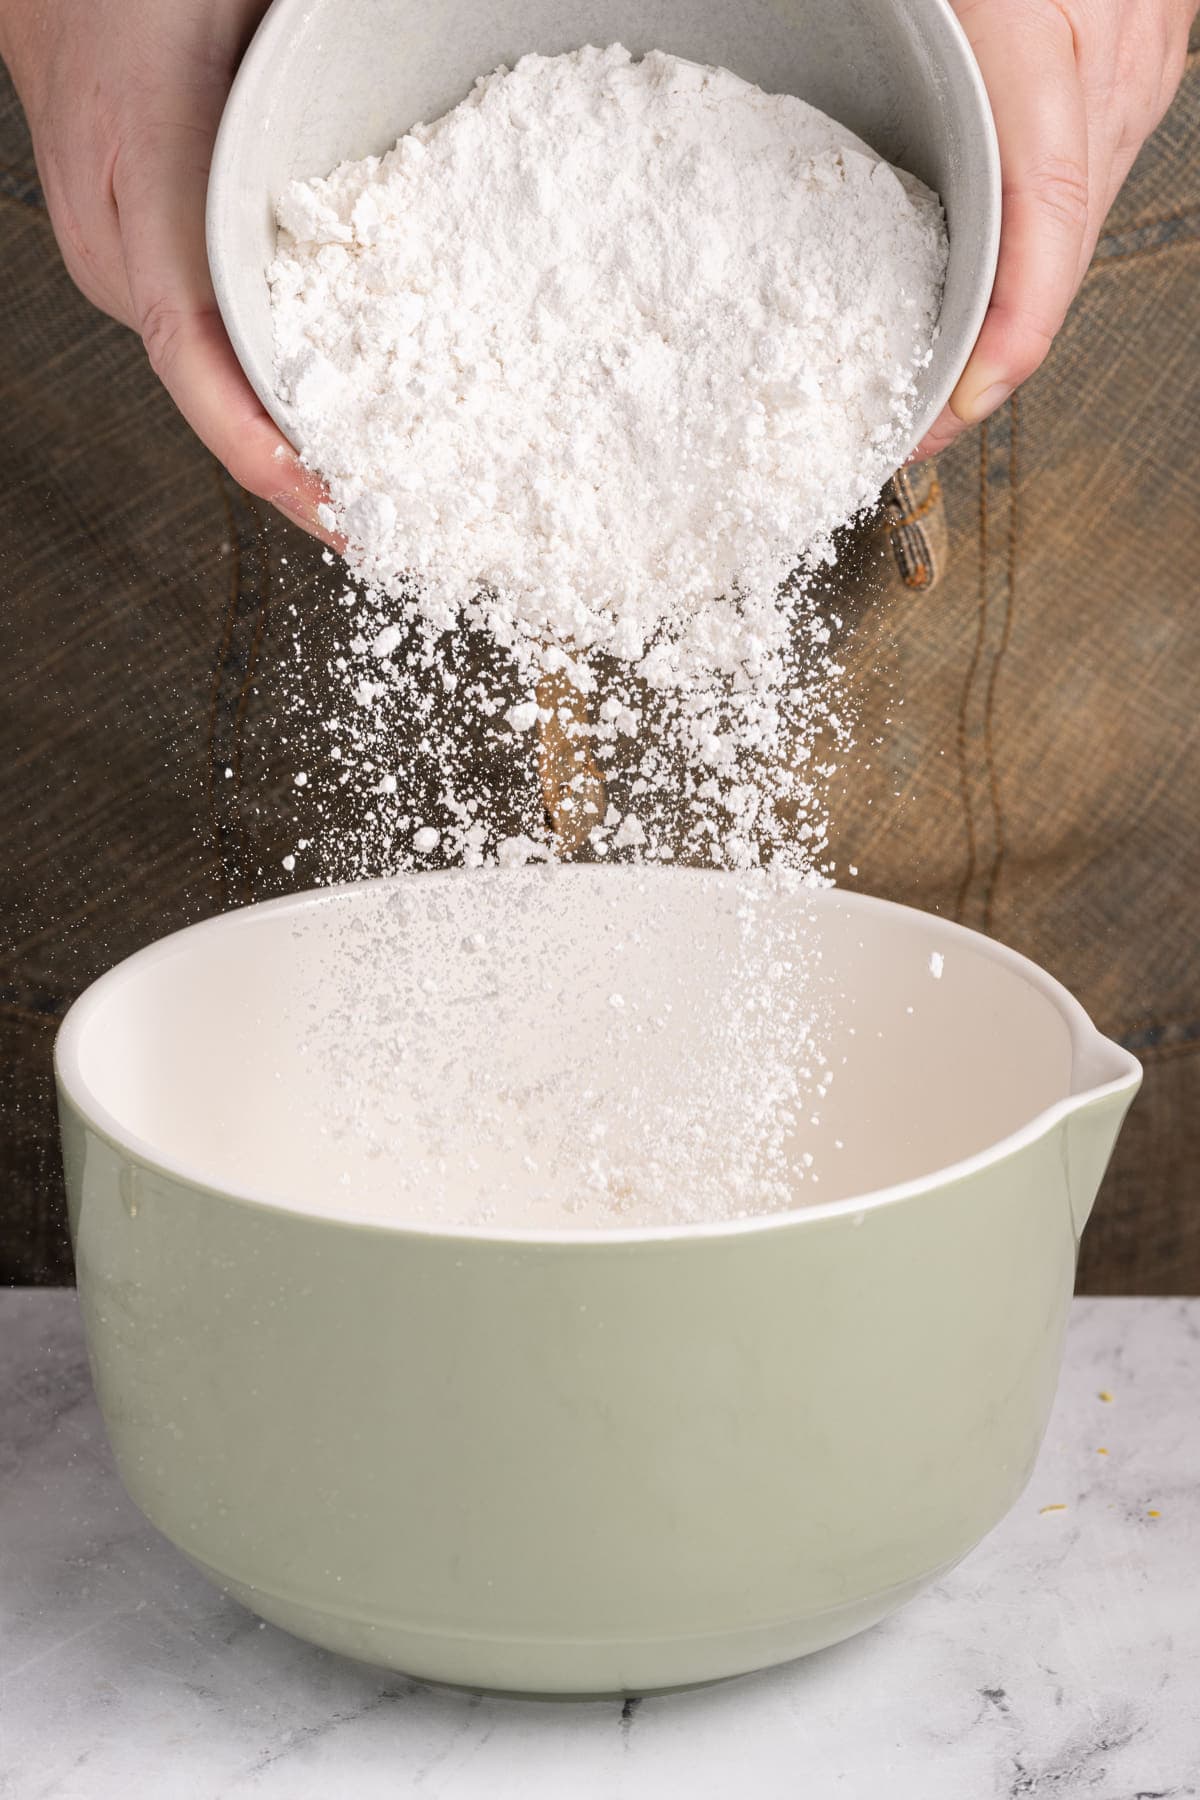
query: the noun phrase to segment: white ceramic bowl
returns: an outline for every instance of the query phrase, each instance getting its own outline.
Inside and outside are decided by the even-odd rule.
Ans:
[[[209,185],[208,248],[217,299],[232,343],[255,390],[286,435],[294,433],[289,409],[275,392],[271,318],[265,273],[275,251],[274,201],[290,179],[326,174],[341,161],[383,152],[416,122],[436,118],[466,96],[476,78],[533,51],[549,54],[618,41],[638,55],[654,48],[728,68],[768,90],[793,92],[841,120],[888,159],[918,175],[941,196],[947,215],[951,250],[939,331],[931,363],[922,376],[911,442],[915,445],[945,405],[974,345],[991,290],[1000,236],[1000,170],[994,129],[984,83],[948,0],[628,0],[395,0],[273,0],[233,82],[216,143]]]
[[[726,1676],[812,1651],[876,1622],[963,1556],[1013,1504],[1029,1476],[1053,1398],[1079,1238],[1140,1069],[1055,981],[1017,954],[946,921],[865,897],[769,888],[757,877],[575,866],[566,870],[424,876],[286,899],[223,916],[143,950],[88,990],[63,1023],[55,1055],[80,1294],[99,1399],[123,1480],[150,1519],[220,1584],[268,1619],[330,1648],[444,1682],[541,1693],[637,1692]],[[580,1064],[616,1089],[638,1078],[638,1021],[668,1020],[654,1041],[665,1094],[707,1077],[725,1009],[739,1006],[738,923],[748,894],[769,931],[793,936],[834,1005],[824,1023],[835,1080],[806,1134],[826,1182],[786,1212],[704,1225],[600,1227],[590,1214],[529,1216],[505,1170],[503,1117],[472,1146],[501,1203],[488,1223],[455,1224],[460,1170],[426,1162],[410,1100],[456,1019],[475,1098],[570,1087]],[[344,1066],[369,1056],[374,1041],[400,1070],[388,1100],[400,1139],[388,1158],[323,1132]],[[541,953],[479,977],[463,941],[517,917]],[[420,1179],[396,1194],[408,1149]]]

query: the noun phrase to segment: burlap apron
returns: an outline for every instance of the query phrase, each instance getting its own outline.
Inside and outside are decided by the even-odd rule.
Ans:
[[[1088,1234],[1080,1278],[1088,1291],[1200,1292],[1200,904],[1200,613],[1200,358],[1200,57],[1193,53],[1181,94],[1118,201],[1073,315],[1044,370],[993,422],[888,494],[882,515],[859,534],[843,565],[850,671],[873,753],[850,770],[834,810],[837,860],[871,890],[949,914],[1017,946],[1066,980],[1106,1030],[1142,1056],[1148,1072]],[[91,312],[58,263],[19,109],[0,77],[0,668],[4,778],[0,810],[0,1280],[52,1282],[70,1278],[50,1073],[52,1033],[71,998],[106,967],[154,937],[220,908],[285,890],[293,832],[293,753],[280,749],[277,726],[294,601],[316,634],[333,614],[338,581],[305,538],[232,484],[178,419],[130,335]],[[570,848],[571,819],[562,811],[563,747],[552,727],[524,766],[485,769],[500,814],[544,810]]]

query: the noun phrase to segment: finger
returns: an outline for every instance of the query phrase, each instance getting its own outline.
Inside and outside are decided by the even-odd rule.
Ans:
[[[319,524],[316,511],[326,497],[317,476],[305,469],[259,401],[239,365],[222,324],[211,285],[204,240],[204,213],[210,133],[190,126],[166,126],[149,133],[116,162],[113,181],[134,323],[143,340],[152,366],[192,428],[240,484],[328,543],[334,540]]]
[[[1076,289],[1083,280],[1116,188],[1113,180],[1114,161],[1118,153],[1125,102],[1124,85],[1119,70],[1120,9],[1108,6],[1093,6],[1086,12],[1087,30],[1078,45],[1077,63],[1086,106],[1088,157],[1088,221],[1080,251],[1076,275]]]
[[[967,429],[967,424],[954,413],[948,404],[935,421],[908,460],[910,464],[917,464],[932,456],[939,454]]]
[[[1136,150],[1130,147],[1118,149],[1115,153],[1100,150],[1100,165],[1104,172],[1102,179],[1092,189],[1097,197],[1085,237],[1075,289],[1076,293],[1087,271],[1106,218],[1136,158]],[[912,466],[943,451],[968,429],[968,424],[947,405],[908,460]]]
[[[1109,214],[1137,158],[1141,145],[1119,145],[1108,159],[1105,181],[1094,222],[1094,230],[1089,233],[1087,262],[1089,265],[1099,238],[1102,234]]]
[[[950,401],[954,412],[965,424],[974,424],[994,411],[1041,363],[1064,317],[1076,288],[1089,216],[1087,117],[1071,25],[1053,0],[977,0],[959,9],[991,96],[1000,148],[1003,194],[1000,258],[991,301],[975,349]]]
[[[1120,180],[1114,181],[1114,155],[1098,134],[1095,143],[1089,150],[1089,188],[1088,221],[1079,250],[1072,299],[1079,288],[1088,269],[1110,205],[1120,184]]]
[[[1088,185],[1087,218],[1077,258],[1072,299],[1077,291],[1089,264],[1110,203],[1115,149],[1114,135],[1105,109],[1089,100],[1087,104]]]

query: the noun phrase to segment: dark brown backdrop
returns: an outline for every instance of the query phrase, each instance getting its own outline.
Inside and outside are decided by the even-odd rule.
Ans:
[[[1072,318],[1043,373],[995,420],[891,497],[887,517],[861,536],[845,604],[857,623],[851,663],[870,735],[886,739],[870,768],[854,769],[837,807],[839,862],[857,864],[864,886],[960,918],[1017,946],[1066,980],[1101,1024],[1145,1059],[1147,1074],[1086,1240],[1080,1283],[1087,1291],[1200,1292],[1200,912],[1200,609],[1200,363],[1200,59],[1193,53],[1180,97],[1117,204]],[[154,382],[132,337],[89,311],[60,270],[18,108],[0,75],[0,1281],[55,1282],[70,1278],[50,1080],[53,1030],[71,998],[104,968],[150,939],[218,908],[279,890],[291,827],[288,767],[273,733],[289,601],[316,615],[330,606],[335,580],[300,535],[235,487],[192,438]],[[518,785],[546,778],[543,761],[515,774]]]

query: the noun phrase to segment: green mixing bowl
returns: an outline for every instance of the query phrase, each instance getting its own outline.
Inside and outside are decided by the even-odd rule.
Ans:
[[[55,1058],[79,1287],[96,1386],[120,1474],[143,1512],[194,1562],[261,1616],[323,1646],[437,1681],[546,1694],[641,1692],[732,1675],[824,1647],[881,1619],[965,1554],[1013,1504],[1030,1474],[1054,1393],[1079,1237],[1140,1071],[1056,982],[1017,954],[946,921],[876,900],[745,876],[580,867],[406,877],[253,906],[183,931],[128,959],[79,999],[60,1031]],[[735,946],[749,908],[803,957],[774,963],[750,989],[818,992],[819,1101],[795,1127],[822,1185],[797,1184],[791,1209],[713,1223],[639,1223],[639,1195],[586,1191],[590,1152],[565,1134],[545,1163],[558,1095],[566,1119],[581,1075],[610,1097],[657,1067],[670,1112],[645,1110],[625,1151],[633,1167],[702,1094],[748,986]],[[448,1080],[469,1097],[466,1156],[437,1107]],[[539,1175],[522,1180],[521,1131],[537,1139]],[[489,954],[518,928],[537,955]],[[436,1045],[451,1042],[460,1067],[438,1067]],[[643,1204],[672,1216],[662,1185]],[[738,1091],[714,1085],[717,1114]]]

